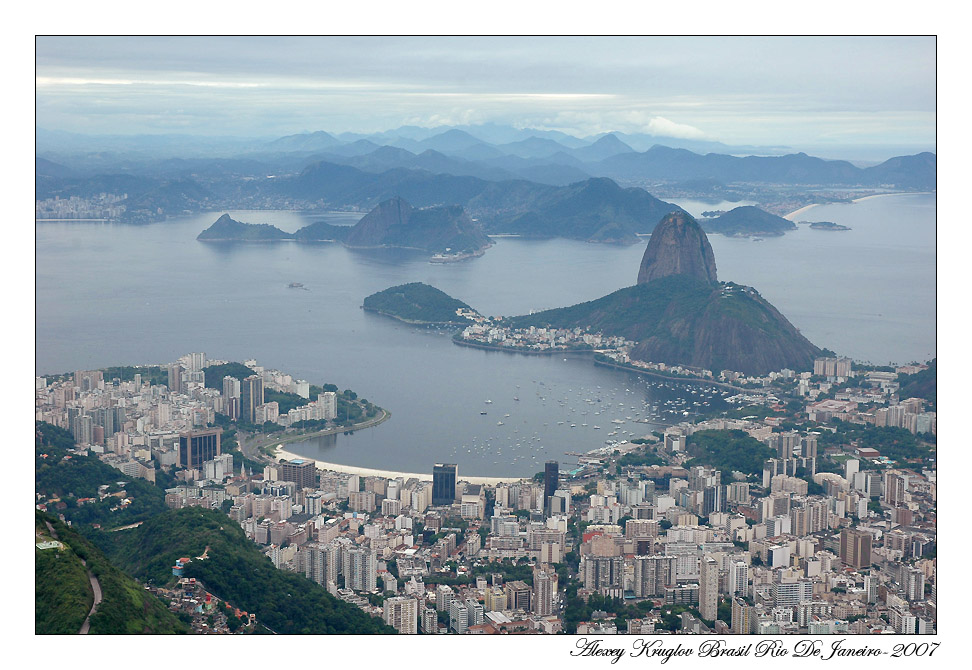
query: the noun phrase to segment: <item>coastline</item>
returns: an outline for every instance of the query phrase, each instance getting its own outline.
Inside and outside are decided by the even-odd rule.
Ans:
[[[433,481],[432,473],[415,473],[385,470],[355,466],[344,465],[315,460],[315,466],[320,469],[365,476],[377,476],[394,479],[401,476],[406,479],[413,478],[423,481]],[[471,484],[490,485],[496,485],[502,483],[512,483],[528,479],[528,477],[492,477],[463,475],[460,473],[457,477],[457,481],[465,481]],[[274,450],[274,456],[278,459],[282,458],[287,460],[298,459],[309,460],[308,458],[283,449],[283,444],[278,444]]]
[[[596,353],[594,349],[570,349],[548,350],[532,350],[523,348],[519,348],[488,345],[470,341],[459,338],[453,338],[453,343],[457,345],[479,349],[531,355],[549,355],[582,354],[586,355]]]
[[[264,447],[272,445],[276,443],[278,447],[286,443],[301,441],[312,438],[340,433],[353,432],[373,427],[378,425],[389,419],[392,415],[390,411],[381,408],[382,415],[348,427],[341,426],[308,432],[281,436],[252,445],[254,449],[258,450]]]
[[[907,195],[933,195],[935,192],[896,192],[892,193],[881,193],[864,196],[850,200],[851,204],[857,203],[876,198]],[[840,204],[838,203],[814,203],[800,208],[782,217],[789,220],[798,215],[803,214],[813,208],[825,204]]]
[[[761,389],[748,389],[737,387],[721,382],[699,377],[680,377],[672,375],[668,375],[658,371],[628,366],[621,364],[595,360],[593,365],[612,368],[633,373],[664,379],[670,381],[682,382],[696,384],[706,384],[722,388],[739,393],[749,393],[758,394]]]

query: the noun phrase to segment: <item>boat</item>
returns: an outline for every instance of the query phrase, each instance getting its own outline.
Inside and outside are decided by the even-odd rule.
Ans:
[[[497,424],[499,426],[503,425],[505,424],[501,421],[498,421]]]
[[[485,411],[481,411],[480,414],[483,415],[487,415],[487,412]]]
[[[485,404],[492,404],[492,401],[490,399],[486,399],[488,400],[485,400]]]
[[[290,282],[292,283],[288,284],[288,288],[304,288],[304,284],[299,282]]]

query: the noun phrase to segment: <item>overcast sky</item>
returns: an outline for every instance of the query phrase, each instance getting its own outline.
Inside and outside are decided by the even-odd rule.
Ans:
[[[729,38],[425,38],[41,37],[36,40],[36,123],[42,128],[87,133],[181,133],[271,137],[310,130],[372,132],[409,124],[427,126],[492,122],[559,130],[582,136],[612,130],[745,143],[802,146],[846,145],[935,145],[935,38],[832,37]]]

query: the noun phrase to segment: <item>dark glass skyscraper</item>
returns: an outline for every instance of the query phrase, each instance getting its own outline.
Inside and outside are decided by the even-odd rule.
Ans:
[[[547,461],[545,465],[544,476],[544,492],[543,507],[545,512],[549,512],[549,502],[550,498],[557,489],[559,485],[559,463],[556,461]]]
[[[198,431],[190,431],[179,434],[179,466],[198,469],[206,461],[212,460],[221,453],[221,446],[220,441],[221,429],[216,428]]]
[[[262,378],[257,375],[252,375],[242,380],[240,392],[240,418],[248,422],[254,422],[255,418],[255,410],[257,406],[264,404],[264,391]]]
[[[457,472],[457,464],[449,464],[435,463],[433,470],[433,478],[432,505],[451,505],[455,500],[456,494]]]

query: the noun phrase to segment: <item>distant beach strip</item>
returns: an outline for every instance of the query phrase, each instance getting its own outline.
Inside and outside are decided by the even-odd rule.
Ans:
[[[891,196],[912,195],[933,195],[935,192],[895,192],[893,193],[882,193],[869,195],[854,199],[851,202],[852,204],[876,198]],[[798,209],[782,217],[789,220],[798,215],[803,214],[813,208],[823,204],[837,204],[835,203],[814,203]]]
[[[316,467],[320,469],[365,476],[377,476],[392,479],[399,477],[406,479],[413,478],[424,481],[433,481],[432,473],[418,473],[400,472],[337,464],[315,460]],[[489,477],[464,475],[459,471],[457,481],[465,481],[471,484],[488,485],[494,486],[503,483],[513,483],[530,478],[526,477]],[[275,449],[275,457],[287,460],[299,459],[304,460],[309,460],[308,458],[285,450],[282,444],[278,444]]]

